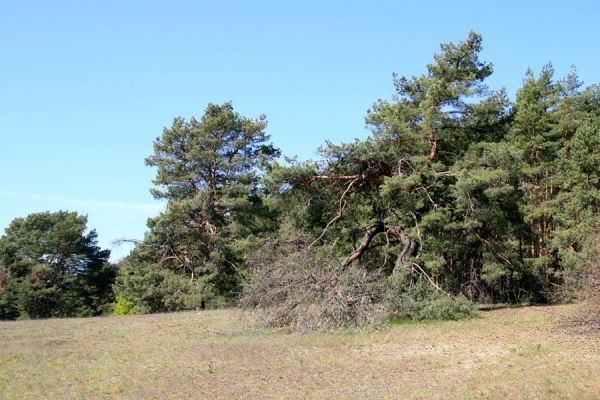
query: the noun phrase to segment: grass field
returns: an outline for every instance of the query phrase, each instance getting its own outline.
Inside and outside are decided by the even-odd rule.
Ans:
[[[350,331],[304,335],[256,328],[236,310],[179,313],[144,316],[4,322],[0,323],[0,397],[4,399],[84,399],[107,398],[157,399],[180,398],[207,399],[346,399],[420,399],[473,398],[506,399],[600,399],[600,337],[574,335],[556,328],[556,320],[563,314],[571,311],[573,306],[530,307],[483,312],[481,318],[457,322],[411,323],[390,326],[380,330]]]

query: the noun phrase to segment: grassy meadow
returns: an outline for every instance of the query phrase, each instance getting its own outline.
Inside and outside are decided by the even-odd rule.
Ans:
[[[301,334],[258,328],[237,310],[174,313],[139,316],[0,322],[0,399],[167,399],[171,398],[212,399],[442,399],[450,398],[521,399],[600,399],[600,337],[576,335],[556,327],[561,315],[573,311],[573,306],[506,308],[482,313],[480,318],[462,321],[395,324],[379,329],[330,333]]]

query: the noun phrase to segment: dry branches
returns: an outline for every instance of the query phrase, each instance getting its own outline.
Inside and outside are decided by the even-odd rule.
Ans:
[[[390,175],[360,174],[353,175],[315,175],[310,177],[306,179],[299,180],[295,180],[290,183],[301,185],[309,185],[316,181],[320,180],[339,181],[352,181],[361,180],[378,185],[380,185],[383,183],[382,176],[388,176]]]
[[[257,314],[266,325],[278,327],[289,326],[301,331],[334,329],[345,327],[377,322],[386,317],[385,308],[381,303],[385,291],[378,271],[371,272],[361,268],[343,270],[333,263],[322,261],[307,249],[304,243],[283,243],[274,241],[268,243],[250,259],[249,264],[253,272],[251,281],[246,285],[240,300],[241,306]]]
[[[334,218],[328,223],[321,233],[308,247],[309,249],[319,241],[325,234],[329,228],[343,216],[343,212],[347,204],[347,195],[352,187],[359,179],[354,179],[349,182],[345,190],[342,194],[339,201],[339,208],[338,212]]]

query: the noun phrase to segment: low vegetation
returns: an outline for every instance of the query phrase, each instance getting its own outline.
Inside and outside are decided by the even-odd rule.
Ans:
[[[600,392],[600,344],[597,336],[574,335],[556,327],[563,315],[573,314],[575,306],[557,306],[508,308],[482,313],[479,318],[457,321],[416,323],[404,321],[377,329],[343,330],[327,333],[296,334],[284,329],[260,328],[235,310],[224,310],[117,317],[0,322],[0,399],[12,400],[56,398],[71,399],[161,399],[170,398],[211,399],[439,399],[457,398],[509,399],[597,399]]]
[[[248,260],[251,276],[240,299],[240,306],[251,312],[265,325],[271,327],[289,327],[302,331],[337,329],[347,327],[359,327],[367,324],[378,325],[392,320],[453,320],[471,317],[477,314],[474,304],[463,297],[455,297],[435,289],[419,275],[415,276],[407,267],[405,272],[386,277],[382,270],[359,267],[344,268],[325,255],[319,256],[307,249],[308,243],[300,239],[291,241],[270,241]],[[333,250],[329,248],[325,253],[330,255]]]
[[[578,274],[570,279],[574,282],[575,289],[569,292],[580,302],[580,306],[576,312],[565,320],[563,326],[576,332],[590,334],[598,334],[600,330],[600,265],[597,258],[598,251],[600,248],[600,236],[592,237],[593,244],[591,252],[581,254],[582,260],[579,267],[574,271]]]

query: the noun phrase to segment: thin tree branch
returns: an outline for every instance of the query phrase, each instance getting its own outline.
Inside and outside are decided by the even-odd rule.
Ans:
[[[319,241],[320,241],[330,227],[336,222],[343,216],[343,212],[347,203],[346,197],[348,193],[352,187],[359,179],[354,179],[348,184],[346,189],[342,194],[339,201],[339,209],[338,213],[326,226],[321,233],[308,247],[309,249]]]

